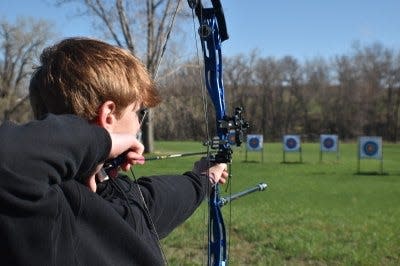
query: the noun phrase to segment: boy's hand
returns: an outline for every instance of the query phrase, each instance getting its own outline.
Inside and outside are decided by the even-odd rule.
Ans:
[[[120,166],[122,170],[126,171],[129,170],[132,165],[137,164],[143,164],[145,163],[143,155],[144,149],[143,144],[139,142],[135,136],[131,134],[117,133],[110,133],[112,141],[112,147],[110,153],[109,158],[114,158],[124,153],[125,157],[124,163]]]
[[[229,175],[227,171],[227,164],[223,163],[215,164],[211,164],[207,158],[202,158],[202,159],[194,163],[193,172],[199,175],[204,175],[208,176],[211,183],[214,184],[220,183],[221,184],[225,184],[227,180]]]
[[[123,162],[120,166],[121,170],[127,171],[135,164],[144,164],[145,162],[143,155],[144,149],[143,144],[138,141],[135,136],[131,134],[119,133],[110,133],[112,144],[109,156],[110,159],[113,159],[119,156],[124,156]],[[103,164],[100,164],[96,169],[95,173],[87,179],[86,184],[92,191],[96,191],[96,175],[99,182],[103,181],[106,176],[104,170],[102,170]],[[112,171],[110,171],[109,176],[111,178],[115,177],[118,173],[118,167]]]

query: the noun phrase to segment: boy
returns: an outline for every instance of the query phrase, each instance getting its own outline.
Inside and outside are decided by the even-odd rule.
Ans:
[[[134,182],[124,175],[113,175],[104,182],[100,170],[104,161],[124,153],[125,161],[120,167],[127,171],[133,164],[143,164],[143,146],[135,137],[140,129],[139,114],[141,109],[156,106],[160,101],[152,80],[141,63],[129,52],[97,40],[78,38],[70,38],[44,50],[41,56],[41,65],[32,76],[30,87],[31,104],[37,120],[22,126],[18,126],[7,123],[0,127],[1,150],[0,155],[0,201],[2,205],[0,214],[1,262],[12,265],[161,265],[166,263],[159,241],[190,216],[200,204],[206,195],[210,185],[214,183],[225,183],[227,177],[226,164],[208,165],[205,159],[195,163],[194,169],[181,175],[172,175],[141,178]]]

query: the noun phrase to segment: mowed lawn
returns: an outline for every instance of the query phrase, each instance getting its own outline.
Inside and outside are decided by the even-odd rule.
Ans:
[[[229,237],[229,265],[400,265],[400,144],[383,143],[383,174],[377,174],[380,170],[380,161],[363,159],[360,163],[361,174],[357,174],[357,143],[340,143],[338,160],[336,153],[324,153],[320,162],[319,143],[302,143],[302,163],[299,163],[299,153],[286,153],[287,163],[283,163],[282,143],[264,143],[264,161],[261,162],[261,153],[257,152],[248,153],[247,162],[244,148],[236,149],[232,169],[231,185],[224,194],[233,193],[265,181],[268,185],[267,191],[254,193],[239,199],[224,207],[223,211]],[[186,222],[165,239],[161,241],[170,265],[205,265],[207,236],[207,206],[203,206]],[[196,157],[181,158],[146,162],[144,166],[135,167],[135,176],[158,174],[181,173],[191,168]],[[157,153],[163,154],[198,151],[202,148],[200,144],[193,142],[156,142]]]

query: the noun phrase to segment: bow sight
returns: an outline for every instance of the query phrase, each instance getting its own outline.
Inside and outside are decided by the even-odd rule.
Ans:
[[[220,133],[219,136],[215,136],[212,141],[211,146],[212,149],[218,150],[211,160],[218,163],[230,163],[232,160],[232,151],[231,146],[233,145],[240,146],[244,140],[244,135],[249,127],[249,123],[243,118],[243,107],[236,107],[234,113],[231,117],[227,116],[223,117],[223,119],[217,121],[217,131]]]

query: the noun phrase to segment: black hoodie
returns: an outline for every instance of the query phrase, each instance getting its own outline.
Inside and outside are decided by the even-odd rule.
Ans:
[[[208,179],[190,172],[175,176],[162,176],[142,178],[135,182],[124,176],[98,184],[97,192],[93,193],[79,181],[93,173],[97,165],[106,159],[111,148],[111,138],[105,129],[89,124],[76,116],[68,115],[49,115],[45,119],[20,125],[7,122],[0,126],[0,265],[91,265],[163,265],[164,261],[157,238],[163,238],[191,215],[204,199],[208,185]]]

